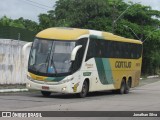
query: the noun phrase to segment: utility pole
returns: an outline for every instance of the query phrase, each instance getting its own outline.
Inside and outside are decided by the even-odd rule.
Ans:
[[[21,36],[20,32],[19,34],[18,32],[18,40],[20,40]]]
[[[19,42],[21,38],[21,34],[19,32],[18,35],[18,45],[19,47]]]
[[[133,4],[127,7],[119,16],[116,20],[113,20],[112,25],[112,33],[114,33],[115,29],[115,25],[118,20],[124,15],[129,8],[136,4],[139,4],[140,2]]]
[[[126,10],[121,13],[119,17],[115,20],[113,20],[112,25],[112,31],[114,34],[115,25],[117,21],[122,17],[120,16],[124,16],[122,15],[126,13],[125,12],[132,6],[128,6]]]

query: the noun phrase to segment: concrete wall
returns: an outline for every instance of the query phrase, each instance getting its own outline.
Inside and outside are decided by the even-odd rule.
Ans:
[[[25,83],[26,79],[27,63],[27,61],[24,61],[22,54],[22,48],[27,42],[15,40],[7,39],[0,39],[0,84],[21,84]],[[30,49],[27,49],[27,53],[26,56],[28,57]]]

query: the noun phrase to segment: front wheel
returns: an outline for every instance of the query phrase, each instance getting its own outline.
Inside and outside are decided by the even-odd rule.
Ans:
[[[49,97],[51,94],[51,92],[45,91],[41,91],[42,95],[45,97]]]
[[[77,95],[81,98],[87,97],[86,96],[89,90],[89,86],[87,81],[83,81],[85,82],[83,83],[81,92]]]

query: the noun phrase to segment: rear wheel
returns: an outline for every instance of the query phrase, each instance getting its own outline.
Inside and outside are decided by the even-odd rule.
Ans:
[[[45,97],[49,97],[51,94],[51,92],[45,91],[41,91],[42,95]]]
[[[88,92],[89,88],[88,82],[85,80],[82,86],[82,89],[81,92],[77,95],[81,98],[87,97],[86,96]]]
[[[124,78],[121,83],[121,86],[119,90],[118,91],[119,94],[124,94],[126,91],[126,84]]]
[[[126,85],[126,88],[124,92],[126,94],[128,94],[130,90],[131,86],[131,80],[129,79]]]

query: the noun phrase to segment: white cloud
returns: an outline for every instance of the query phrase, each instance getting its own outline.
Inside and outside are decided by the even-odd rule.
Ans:
[[[149,6],[153,7],[151,8],[155,10],[160,10],[160,0],[123,0],[127,2],[129,1],[133,1],[132,2],[136,3],[140,2],[140,4],[148,6]]]
[[[49,10],[51,10],[54,5],[56,0],[28,0],[28,3],[27,0],[1,0],[0,7],[0,17],[1,17],[5,15],[8,17],[13,18],[11,19],[16,19],[20,17],[24,17],[26,19],[30,19],[38,22],[38,15],[41,13],[45,13]],[[40,3],[38,4],[32,3],[35,2]],[[38,5],[41,4],[46,5],[44,6]],[[29,1],[33,1],[33,2],[29,2]],[[48,6],[50,7],[45,7]]]

